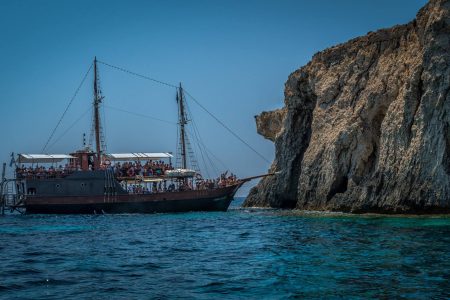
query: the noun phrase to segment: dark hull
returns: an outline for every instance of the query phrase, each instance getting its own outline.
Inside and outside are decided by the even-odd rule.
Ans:
[[[65,197],[61,196],[55,197],[36,196],[27,198],[24,204],[27,213],[36,214],[91,214],[114,213],[159,213],[178,212],[201,211],[226,211],[233,199],[235,193],[241,184],[231,186],[212,190],[189,191],[165,193],[134,195],[96,196],[75,196]]]

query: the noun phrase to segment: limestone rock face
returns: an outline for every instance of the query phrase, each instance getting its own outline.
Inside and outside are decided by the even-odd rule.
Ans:
[[[272,141],[275,141],[276,137],[282,132],[283,126],[283,121],[286,114],[286,109],[278,109],[273,111],[267,112],[263,112],[259,115],[255,117],[257,127],[257,131],[259,134]]]
[[[450,212],[450,0],[432,0],[418,12],[415,20],[407,24],[377,31],[317,53],[307,65],[292,73],[285,84],[285,107],[279,111],[263,113],[256,118],[259,133],[275,142],[276,152],[271,171],[279,171],[278,175],[263,179],[250,193],[244,205],[289,208],[359,212],[416,213]]]

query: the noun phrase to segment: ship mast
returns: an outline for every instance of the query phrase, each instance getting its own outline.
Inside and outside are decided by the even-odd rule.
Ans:
[[[185,130],[185,126],[187,122],[184,105],[183,90],[181,83],[180,82],[179,89],[179,90],[177,94],[177,101],[179,105],[179,118],[180,132],[181,154],[181,160],[182,166],[181,164],[182,169],[187,169],[187,164],[186,145]]]
[[[94,61],[94,129],[95,133],[96,151],[96,156],[94,169],[99,169],[101,164],[101,157],[102,153],[101,152],[100,129],[100,125],[99,106],[102,100],[99,89],[98,84],[98,79],[97,60],[95,56]]]

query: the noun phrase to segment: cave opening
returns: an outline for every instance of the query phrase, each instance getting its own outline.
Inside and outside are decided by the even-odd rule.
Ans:
[[[344,193],[347,191],[348,185],[348,177],[346,176],[339,176],[333,183],[327,196],[327,201],[328,201],[333,198],[336,194],[340,193]]]

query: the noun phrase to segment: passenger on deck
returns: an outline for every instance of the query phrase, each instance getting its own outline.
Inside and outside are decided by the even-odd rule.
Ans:
[[[162,161],[156,161],[149,160],[143,166],[140,161],[135,161],[134,163],[130,162],[126,162],[121,165],[118,162],[114,167],[115,173],[117,177],[133,177],[139,175],[146,177],[163,176],[166,170],[173,170],[173,166],[170,164],[166,164]]]

